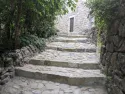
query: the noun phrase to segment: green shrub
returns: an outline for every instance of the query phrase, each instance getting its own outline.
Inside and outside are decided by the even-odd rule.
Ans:
[[[95,25],[97,29],[98,35],[97,34],[98,40],[98,45],[103,45],[105,43],[106,39],[106,35],[112,24],[115,20],[119,18],[119,13],[120,1],[118,0],[87,0],[86,4],[87,6],[88,7],[89,7],[91,11],[90,12],[90,16],[91,14],[94,18],[95,16]]]
[[[45,42],[43,38],[38,38],[37,36],[33,35],[23,35],[20,37],[21,47],[29,46],[27,45],[33,45],[40,49],[41,50],[43,50],[45,46]]]
[[[97,28],[100,29],[107,29],[111,24],[114,20],[118,18],[118,10],[120,5],[120,1],[118,0],[87,0],[87,5],[91,10],[90,14],[94,16],[95,18],[95,23]]]
[[[60,15],[68,13],[69,8],[68,8],[69,6],[71,10],[74,10],[76,6],[76,2],[79,0],[0,0],[0,46],[1,48],[7,50],[5,49],[11,50],[18,49],[20,48],[20,41],[19,37],[21,36],[21,40],[23,40],[23,42],[21,45],[25,45],[24,46],[30,43],[32,41],[26,40],[28,41],[24,40],[29,38],[26,38],[22,39],[22,34],[28,34],[27,36],[29,37],[29,33],[31,35],[39,36],[37,37],[43,38],[47,38],[53,35],[55,35],[56,31],[54,27],[54,20],[55,20],[57,15]],[[4,31],[4,35],[2,34],[1,36],[1,32],[3,33]]]

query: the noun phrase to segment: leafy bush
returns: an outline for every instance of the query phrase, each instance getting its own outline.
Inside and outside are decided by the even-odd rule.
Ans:
[[[91,10],[90,14],[94,16],[95,18],[95,23],[98,29],[107,29],[108,27],[109,26],[110,26],[113,21],[118,18],[118,10],[120,5],[120,1],[118,0],[87,0],[87,5]]]
[[[45,46],[45,42],[43,38],[38,38],[37,36],[33,35],[23,35],[20,37],[21,47],[30,46],[28,45],[33,45],[40,49],[40,50],[44,50],[43,49]]]
[[[0,0],[0,44],[2,45],[1,47],[6,49],[5,47],[9,48],[9,50],[16,49],[20,47],[20,36],[22,37],[23,34],[33,35],[37,36],[41,38],[47,38],[55,34],[54,21],[55,20],[57,15],[61,15],[67,13],[69,8],[67,7],[69,7],[73,10],[75,9],[77,0]],[[10,46],[6,46],[7,43]],[[6,43],[4,43],[5,41],[6,39]],[[27,42],[29,41],[28,39]]]
[[[35,27],[33,31],[33,35],[35,32],[36,35],[40,37],[45,38],[52,37],[50,36],[56,35],[57,31],[56,33],[56,30],[54,26],[54,23],[53,22],[49,22],[45,21],[43,22],[37,23],[33,26]]]
[[[114,21],[119,18],[119,14],[118,11],[119,13],[120,1],[118,0],[87,0],[86,5],[90,8],[91,12],[90,10],[90,15],[94,16],[95,18],[95,25],[97,29],[97,34],[98,46],[99,46],[103,45],[106,41],[106,35],[111,26],[113,22]]]

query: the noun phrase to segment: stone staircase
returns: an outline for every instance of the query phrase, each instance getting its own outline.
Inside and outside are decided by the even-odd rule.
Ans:
[[[31,58],[30,62],[23,67],[17,67],[16,70],[16,75],[19,76],[31,78],[36,79],[51,81],[56,82],[63,83],[71,85],[78,85],[76,86],[85,85],[101,85],[103,86],[105,82],[105,75],[102,74],[99,68],[99,64],[98,59],[96,53],[96,47],[95,45],[90,43],[89,39],[87,39],[86,35],[79,35],[73,34],[70,34],[66,35],[60,35],[56,38],[54,42],[48,43],[45,51],[32,58]]]

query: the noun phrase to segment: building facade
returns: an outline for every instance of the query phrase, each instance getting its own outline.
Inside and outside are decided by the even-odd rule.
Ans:
[[[87,29],[91,27],[91,24],[89,19],[90,19],[89,15],[89,11],[91,11],[86,7],[85,2],[85,0],[78,0],[77,6],[75,12],[69,12],[68,14],[57,17],[56,24],[56,28],[61,32],[67,33],[70,32],[82,32]]]

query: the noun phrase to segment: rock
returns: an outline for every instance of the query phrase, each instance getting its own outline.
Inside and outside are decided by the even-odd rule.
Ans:
[[[113,79],[116,86],[118,86],[120,88],[121,87],[121,83],[122,79],[119,77],[115,75],[114,74],[114,79]]]
[[[30,54],[30,57],[34,56],[33,55],[33,53],[30,47],[28,46],[27,48]]]
[[[120,17],[124,17],[125,15],[125,11],[124,13],[125,7],[125,6],[122,2],[121,5],[119,8],[119,15]],[[121,0],[123,1],[125,0]]]
[[[15,70],[14,72],[9,72],[9,74],[10,78],[14,78],[15,74]]]
[[[13,64],[13,60],[14,59],[10,58],[7,57],[4,61],[4,66],[7,67],[14,65]]]
[[[45,91],[43,92],[41,93],[43,94],[52,94],[51,91]]]
[[[106,61],[108,61],[109,62],[111,58],[112,54],[113,53],[107,52],[106,55],[106,59],[105,57]]]
[[[35,53],[36,53],[34,46],[30,45],[29,46],[34,54]]]
[[[125,54],[123,53],[119,53],[118,56],[118,64],[121,65],[125,64]]]
[[[8,70],[8,68],[4,68],[1,74],[1,75],[5,74]]]
[[[47,83],[49,84],[46,84],[46,88],[50,90],[55,89],[59,89],[59,86],[56,86],[52,84]]]
[[[37,87],[39,88],[43,88],[45,86],[41,83],[40,84],[39,82]]]
[[[105,66],[107,61],[106,60],[106,52],[102,57],[102,61],[101,62],[103,66]]]
[[[31,46],[24,47],[20,49],[22,50],[18,49],[12,52],[7,52],[1,55],[3,57],[0,57],[0,84],[4,85],[5,84],[10,80],[11,77],[12,79],[15,75],[15,70],[14,66],[24,66],[24,64],[29,62],[29,58],[39,51],[38,48],[35,47],[35,46],[29,45]]]
[[[8,72],[14,72],[15,70],[14,66],[10,66],[9,68],[8,66]]]
[[[117,60],[117,56],[118,54],[117,53],[113,53],[111,57],[111,61],[110,61],[113,68],[114,69],[116,69],[117,65],[116,67]]]
[[[118,77],[122,78],[123,76],[122,72],[119,70],[117,69],[113,71],[113,75],[117,75]]]
[[[121,91],[123,90],[120,90],[117,86],[113,86],[112,91],[112,93],[110,94],[125,94]]]
[[[119,31],[119,36],[124,37],[125,37],[125,20],[122,20],[121,24],[120,22]]]
[[[20,53],[22,52],[18,53],[18,59],[22,59],[23,57],[22,53]]]
[[[114,35],[118,34],[119,21],[120,20],[116,20],[112,26],[114,28],[111,28],[110,33],[110,35]]]
[[[123,65],[121,65],[121,70],[124,76],[125,74],[125,64]]]
[[[107,43],[106,46],[106,50],[110,52],[113,52],[114,51],[114,47],[113,43]]]
[[[5,74],[1,75],[0,79],[3,80],[9,76],[9,73],[7,71]]]
[[[8,52],[8,56],[13,58],[14,62],[18,57],[18,54],[15,52],[17,51],[9,53]]]
[[[123,79],[122,79],[121,83],[123,91],[125,92],[125,78]]]
[[[119,46],[120,38],[118,35],[113,36],[111,37],[112,39],[112,41],[117,48]]]
[[[59,91],[59,94],[64,94],[64,91]]]
[[[1,94],[2,86],[1,84],[0,87],[0,94]]]
[[[41,90],[33,90],[32,93],[35,94],[41,94]]]
[[[82,94],[82,91],[80,89],[76,89],[73,94]]]
[[[6,79],[1,80],[0,84],[3,85],[7,83],[10,79],[9,75],[8,77],[4,78]]]

